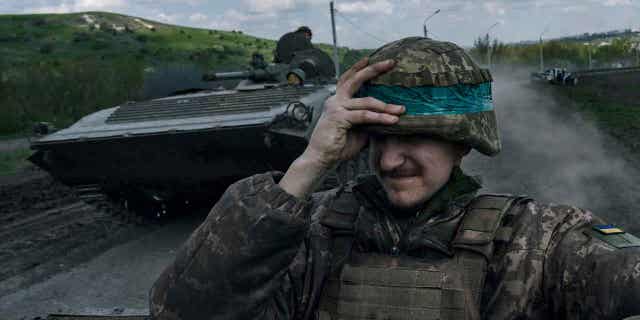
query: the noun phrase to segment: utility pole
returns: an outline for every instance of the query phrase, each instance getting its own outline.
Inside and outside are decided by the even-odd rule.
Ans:
[[[337,41],[335,24],[334,9],[334,3],[332,0],[330,3],[330,9],[331,19],[333,38],[333,44],[334,48],[333,50],[335,71],[335,75],[336,79],[338,79],[340,75],[340,68],[338,52]]]
[[[542,36],[541,34],[539,42],[540,56],[540,73],[543,73],[544,71],[544,66],[543,49],[543,43]]]
[[[492,48],[489,33],[491,30],[492,29],[500,23],[498,22],[496,22],[488,28],[486,34],[486,38],[488,42],[487,45],[488,45],[487,52],[487,68],[490,69],[491,69]]]
[[[588,47],[588,69],[591,70],[592,68],[592,52],[591,45],[589,42],[587,49]]]
[[[543,73],[544,71],[544,66],[543,47],[543,35],[548,31],[549,27],[548,23],[547,25],[543,31],[540,35],[539,41],[540,57],[540,73]]]
[[[432,14],[425,18],[424,22],[423,23],[423,33],[425,38],[428,37],[428,32],[426,24],[428,20],[437,14],[442,10],[438,9],[432,13]]]
[[[491,43],[488,32],[487,35],[488,42],[487,55],[487,68],[490,69],[491,69],[491,59],[492,47]]]

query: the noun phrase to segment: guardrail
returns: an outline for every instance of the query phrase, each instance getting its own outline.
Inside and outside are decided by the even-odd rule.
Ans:
[[[583,70],[579,70],[571,72],[574,75],[578,77],[586,77],[598,75],[608,74],[625,73],[640,72],[640,67],[627,67],[623,68],[605,68],[599,69]]]

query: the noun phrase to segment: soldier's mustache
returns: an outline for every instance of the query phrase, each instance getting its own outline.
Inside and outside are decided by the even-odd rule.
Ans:
[[[397,178],[410,177],[417,176],[421,175],[421,171],[420,168],[411,166],[412,167],[402,167],[387,171],[381,171],[380,173],[382,177],[389,178]]]

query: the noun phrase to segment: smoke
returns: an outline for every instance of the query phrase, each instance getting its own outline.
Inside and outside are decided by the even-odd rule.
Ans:
[[[482,176],[484,188],[481,192],[498,193],[525,194],[539,201],[575,205],[592,211],[609,222],[625,226],[629,230],[640,230],[640,226],[634,218],[638,206],[637,202],[640,191],[637,185],[640,180],[640,171],[623,158],[624,151],[619,143],[599,130],[596,126],[568,108],[569,101],[552,95],[549,88],[532,86],[526,76],[511,76],[497,75],[494,84],[494,98],[503,147],[502,153],[491,159],[475,152],[465,159],[463,166],[469,174]]]

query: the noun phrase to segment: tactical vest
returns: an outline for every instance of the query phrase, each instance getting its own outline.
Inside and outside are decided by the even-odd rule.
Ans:
[[[436,319],[446,320],[461,319],[473,320],[480,319],[480,308],[481,294],[487,272],[487,264],[493,253],[495,240],[507,240],[510,236],[510,228],[503,226],[502,222],[506,214],[511,214],[509,208],[516,202],[525,198],[501,195],[483,195],[477,197],[464,209],[465,213],[459,217],[457,232],[451,244],[453,255],[449,257],[442,255],[436,255],[431,258],[421,258],[403,255],[392,255],[365,253],[359,253],[349,249],[345,256],[346,260],[342,268],[331,274],[323,289],[320,301],[318,318],[322,320],[357,319],[415,320]],[[337,245],[337,251],[344,250],[344,241]]]

